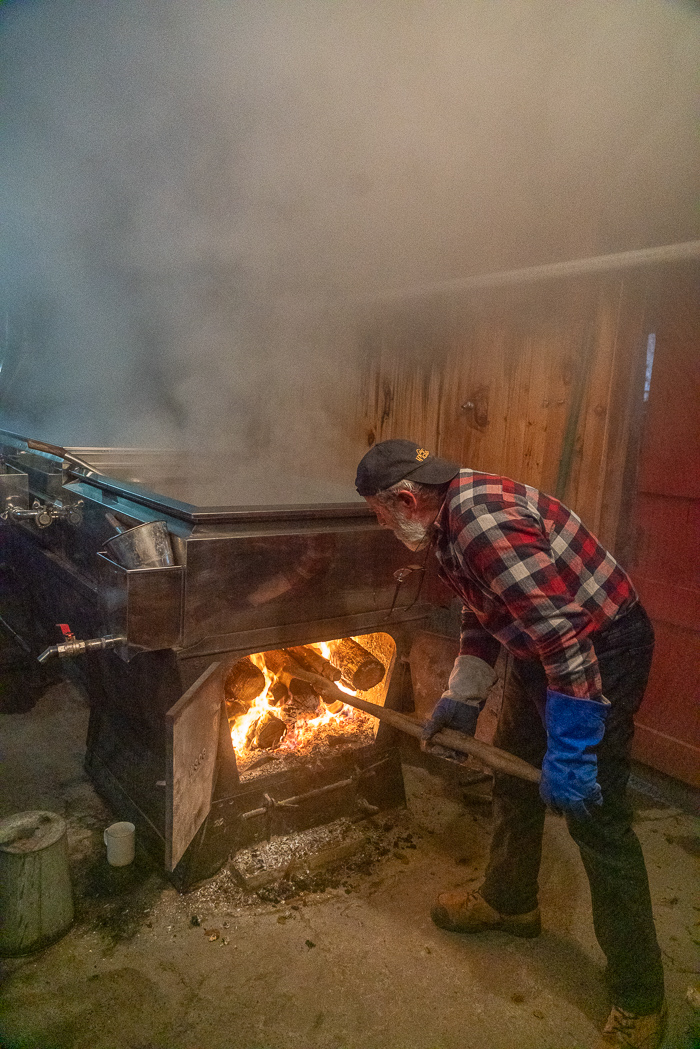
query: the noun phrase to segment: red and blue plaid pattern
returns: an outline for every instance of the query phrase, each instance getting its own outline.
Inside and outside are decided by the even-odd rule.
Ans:
[[[500,644],[518,658],[539,660],[543,664],[550,689],[581,698],[597,698],[603,693],[596,655],[590,634],[603,628],[634,605],[638,597],[628,576],[575,514],[556,499],[536,489],[504,477],[462,469],[451,484],[436,523],[435,551],[440,565],[440,575],[464,602],[460,652],[477,656],[494,665]]]

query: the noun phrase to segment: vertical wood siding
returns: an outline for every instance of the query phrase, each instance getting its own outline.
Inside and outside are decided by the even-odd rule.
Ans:
[[[365,335],[365,356],[354,436],[365,445],[393,437],[411,437],[440,454],[476,469],[508,475],[561,497],[613,549],[625,539],[626,491],[631,480],[627,456],[636,438],[642,405],[643,365],[646,344],[644,279],[620,276],[560,282],[553,286],[501,290],[459,303],[408,303],[392,309],[391,316],[374,317]]]
[[[556,495],[573,508],[629,570],[655,626],[657,643],[648,692],[636,719],[635,755],[643,762],[694,785],[700,785],[700,476],[698,395],[700,391],[700,268],[691,262],[660,269],[556,282],[546,287],[499,289],[464,302],[402,303],[388,316],[375,316],[366,333],[366,353],[354,435],[364,445],[391,437],[411,437],[427,447],[472,468],[509,475]],[[657,351],[647,405],[644,399],[647,340],[654,331]]]

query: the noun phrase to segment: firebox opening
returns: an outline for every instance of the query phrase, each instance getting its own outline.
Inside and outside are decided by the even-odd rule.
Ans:
[[[356,695],[378,705],[384,705],[396,656],[396,644],[390,635],[379,632],[249,654],[233,663],[225,671],[224,692],[230,731],[241,781],[280,771],[286,771],[330,753],[347,751],[374,742],[378,725],[376,719],[344,702],[342,697]]]

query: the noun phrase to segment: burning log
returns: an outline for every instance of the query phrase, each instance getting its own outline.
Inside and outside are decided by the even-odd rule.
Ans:
[[[257,697],[265,690],[265,674],[252,661],[249,657],[245,657],[234,664],[227,674],[224,683],[224,694],[229,718],[237,718],[248,712]]]
[[[321,694],[320,698],[330,713],[334,714],[338,713],[343,709],[344,703],[343,701],[331,699],[325,695]]]
[[[268,691],[268,701],[271,706],[279,707],[285,704],[289,698],[289,691],[287,685],[282,681],[277,678],[271,685]]]
[[[275,748],[287,734],[287,724],[273,714],[268,712],[250,725],[246,737],[246,746],[252,749],[270,750]]]
[[[291,702],[298,708],[303,711],[311,713],[315,713],[318,709],[321,702],[321,697],[315,687],[307,681],[297,677],[291,679],[289,687]]]
[[[310,646],[296,646],[284,650],[291,658],[303,668],[327,678],[332,681],[338,681],[342,675],[342,671],[322,655]]]
[[[380,683],[385,675],[386,669],[382,662],[375,657],[366,649],[351,638],[347,638],[331,643],[331,661],[341,672],[342,676],[354,690],[365,691]]]
[[[321,696],[314,686],[297,675],[301,672],[305,672],[306,668],[301,666],[286,650],[278,650],[265,653],[265,660],[267,668],[288,691],[288,699],[282,699],[282,705],[285,709],[285,716],[316,712],[321,704]],[[322,676],[322,680],[330,680],[326,677]]]
[[[294,675],[294,670],[296,665],[284,650],[267,651],[264,655],[265,663],[268,670],[274,677],[288,688]]]
[[[287,726],[285,722],[273,714],[268,713],[259,720],[257,726],[255,736],[255,744],[258,749],[266,750],[270,750],[275,748],[287,734]]]
[[[299,646],[284,650],[293,662],[304,670],[317,674],[333,682],[340,680],[343,672],[310,646]],[[343,704],[328,698],[321,694],[319,698],[331,713],[338,713],[342,708]],[[295,688],[299,689],[299,679],[295,678],[297,684]]]

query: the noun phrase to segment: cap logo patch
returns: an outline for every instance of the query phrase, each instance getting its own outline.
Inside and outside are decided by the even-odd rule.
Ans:
[[[416,454],[416,460],[419,462],[423,462],[430,455],[429,451],[423,448],[418,448]]]

